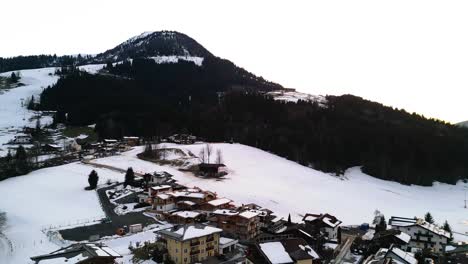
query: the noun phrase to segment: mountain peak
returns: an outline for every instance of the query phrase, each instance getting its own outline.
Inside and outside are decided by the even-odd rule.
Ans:
[[[97,55],[94,59],[95,62],[120,61],[131,58],[143,57],[166,56],[176,56],[199,57],[203,58],[212,57],[213,55],[199,43],[185,34],[174,31],[147,31],[135,36],[120,44],[114,48]]]

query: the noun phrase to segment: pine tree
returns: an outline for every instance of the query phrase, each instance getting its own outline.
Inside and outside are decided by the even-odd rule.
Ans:
[[[289,213],[288,218],[288,224],[291,224],[292,223],[291,219],[291,215]]]
[[[427,212],[425,215],[424,220],[425,218],[425,221],[429,223],[434,224],[434,220],[430,212]]]
[[[25,174],[29,172],[31,168],[28,160],[28,156],[24,147],[20,145],[17,149],[16,151],[15,158],[15,167],[16,173],[20,175]]]
[[[133,170],[132,167],[129,167],[127,170],[126,174],[125,175],[124,187],[126,187],[128,185],[133,185],[135,179],[135,175]]]
[[[442,229],[448,232],[449,234],[450,232],[450,239],[452,239],[453,235],[451,227],[448,222],[447,220],[446,220],[443,225]]]
[[[14,72],[12,72],[10,76],[10,81],[13,83],[17,83],[19,79],[19,76],[16,76],[18,75]]]
[[[97,182],[98,184],[99,177],[96,171],[94,170],[92,170],[88,177],[88,181],[90,189],[95,189],[97,186]]]

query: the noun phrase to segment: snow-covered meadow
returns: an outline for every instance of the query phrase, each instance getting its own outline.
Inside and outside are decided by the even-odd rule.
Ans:
[[[0,247],[0,263],[28,263],[29,256],[44,254],[59,248],[59,246],[49,241],[47,237],[41,230],[45,228],[74,225],[102,218],[104,214],[101,208],[95,191],[85,191],[84,187],[88,186],[87,177],[93,168],[99,173],[100,183],[105,183],[109,178],[113,181],[122,180],[124,175],[110,170],[98,169],[77,163],[37,170],[24,176],[11,178],[0,182],[0,189],[3,199],[0,199],[0,210],[7,213],[7,226],[3,233],[11,241],[12,247]]]
[[[33,96],[37,99],[42,90],[48,86],[54,84],[58,78],[54,73],[56,68],[44,68],[40,69],[24,70],[19,71],[21,77],[20,82],[25,85],[5,91],[0,96],[0,156],[4,156],[8,151],[6,143],[14,139],[20,129],[25,126],[30,126],[34,128],[35,120],[31,120],[31,118],[38,115],[38,112],[27,110],[25,105],[29,99]],[[41,123],[44,124],[51,122],[51,117],[41,117]],[[10,76],[11,72],[4,73],[1,73],[0,76],[6,77]]]
[[[423,216],[426,212],[430,211],[438,224],[448,219],[454,230],[463,233],[468,232],[468,209],[463,208],[464,193],[468,190],[468,184],[460,182],[456,185],[436,183],[431,187],[413,186],[403,185],[399,183],[381,180],[362,173],[359,168],[351,168],[341,177],[337,177],[309,168],[259,149],[239,144],[212,144],[213,148],[222,150],[224,161],[230,171],[225,180],[208,179],[200,178],[173,168],[158,165],[137,159],[136,154],[143,149],[138,148],[123,155],[100,159],[96,162],[125,169],[131,166],[135,171],[147,172],[165,170],[173,175],[180,183],[217,192],[219,196],[230,198],[239,204],[246,203],[256,203],[272,210],[281,216],[287,217],[290,212],[293,219],[299,220],[303,214],[310,212],[314,213],[327,212],[335,215],[347,224],[358,224],[371,221],[375,210],[379,210],[387,216]],[[186,145],[166,145],[167,147],[178,148],[197,154],[203,146],[202,144]]]

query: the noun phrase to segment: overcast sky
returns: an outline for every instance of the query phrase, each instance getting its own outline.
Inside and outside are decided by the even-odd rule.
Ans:
[[[176,30],[191,36],[216,55],[228,59],[252,72],[288,87],[314,94],[353,94],[412,112],[453,122],[468,120],[467,94],[468,78],[468,1],[412,1],[408,0],[376,1],[330,1],[257,1],[253,0],[215,1],[136,0],[130,1],[108,0],[82,0],[78,1],[50,0],[16,0],[2,1],[0,21],[2,35],[0,39],[0,57],[34,54],[71,54],[82,53],[95,54],[115,46],[125,40],[144,31]]]

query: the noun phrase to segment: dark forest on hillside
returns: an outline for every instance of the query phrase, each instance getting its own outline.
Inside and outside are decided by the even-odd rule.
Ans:
[[[342,173],[349,167],[361,165],[366,173],[384,179],[409,184],[429,185],[434,181],[453,183],[468,176],[468,130],[388,107],[350,95],[327,97],[328,103],[324,106],[309,102],[287,103],[274,100],[260,91],[278,88],[274,84],[226,65],[231,62],[214,59],[204,61],[203,66],[199,67],[187,61],[174,64],[157,64],[149,60],[134,60],[133,64],[126,62],[114,67],[109,64],[107,74],[95,75],[79,72],[61,78],[56,85],[45,90],[41,96],[41,109],[58,110],[56,121],[76,125],[97,123],[96,130],[101,138],[112,137],[117,138],[127,135],[137,135],[149,138],[166,136],[176,133],[186,132],[214,141],[234,141],[263,149],[314,168],[328,172]]]

